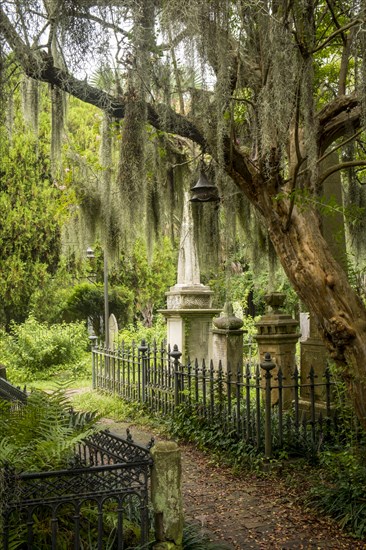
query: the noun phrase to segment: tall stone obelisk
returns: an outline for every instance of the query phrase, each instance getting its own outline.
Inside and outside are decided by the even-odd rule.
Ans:
[[[186,193],[182,219],[178,264],[177,283],[166,293],[167,299],[167,309],[160,312],[167,318],[167,339],[172,348],[175,343],[182,353],[182,362],[186,362],[189,358],[192,362],[196,359],[209,361],[212,357],[212,319],[221,309],[212,309],[212,301],[213,291],[207,286],[200,283],[200,270],[196,245],[194,241],[193,220],[190,200]]]

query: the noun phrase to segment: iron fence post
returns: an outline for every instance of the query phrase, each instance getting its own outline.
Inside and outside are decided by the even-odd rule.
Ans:
[[[256,409],[255,413],[256,425],[256,446],[259,451],[261,443],[261,432],[262,434],[261,425],[261,378],[259,365],[257,364],[255,374],[255,392],[256,398],[255,396]]]
[[[142,385],[141,394],[142,392],[141,399],[142,403],[146,403],[146,394],[147,372],[147,357],[146,353],[148,349],[148,345],[147,347],[146,342],[143,338],[139,347],[138,350],[141,354],[141,360],[142,374],[141,387]]]
[[[293,398],[294,406],[294,421],[296,433],[298,436],[299,430],[299,387],[300,389],[299,382],[299,371],[297,367],[297,365],[295,365],[294,373],[292,377],[294,381],[293,387],[294,393],[294,400]]]
[[[203,410],[203,414],[205,418],[207,415],[207,410],[206,406],[207,402],[206,393],[206,366],[204,358],[202,361],[202,394]]]
[[[265,457],[268,461],[272,456],[272,443],[271,420],[271,379],[272,377],[271,372],[275,367],[275,365],[271,359],[271,355],[267,352],[265,355],[264,361],[260,364],[261,368],[265,371],[265,433]]]
[[[325,381],[326,393],[326,413],[327,419],[330,419],[331,413],[331,404],[330,406],[331,400],[331,374],[329,366],[329,364],[326,365],[325,373],[325,377],[326,383]]]
[[[176,344],[173,346],[173,350],[168,355],[173,358],[174,364],[174,406],[177,407],[180,402],[180,371],[179,369],[180,365],[179,361],[182,354],[179,350]]]
[[[251,376],[249,364],[247,363],[245,370],[245,376],[244,374],[245,382],[245,417],[246,415],[245,422],[246,433],[245,436],[247,441],[251,440],[250,439],[251,411],[251,404],[250,399],[251,387],[250,382]]]
[[[316,432],[315,428],[316,422],[315,399],[316,401],[315,392],[315,381],[316,375],[313,366],[311,366],[309,375],[308,377],[310,381],[310,417],[311,433],[313,446],[315,444],[316,436]]]
[[[94,349],[96,344],[97,338],[97,336],[93,335],[92,334],[89,338],[90,345],[92,356],[92,389],[96,389],[96,373],[95,356]]]
[[[279,447],[282,448],[283,442],[283,383],[284,377],[282,372],[282,368],[279,368],[277,377],[278,385],[278,423],[279,437],[278,435],[279,441]]]
[[[231,424],[232,418],[232,397],[231,393],[232,389],[231,385],[232,383],[232,374],[231,370],[228,369],[226,375],[226,384],[227,402],[228,416],[229,424]]]

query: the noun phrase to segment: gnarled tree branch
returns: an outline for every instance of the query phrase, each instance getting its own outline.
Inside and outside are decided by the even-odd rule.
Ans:
[[[366,166],[366,160],[352,160],[354,161],[349,161],[338,164],[331,167],[326,171],[322,173],[317,182],[320,187],[326,179],[332,174],[335,172],[345,169],[357,166]]]
[[[361,127],[361,108],[359,99],[356,94],[346,96],[340,96],[321,110],[317,116],[319,127],[317,139],[319,153],[323,154],[329,146],[337,139],[345,134],[349,134],[351,130],[356,131]]]

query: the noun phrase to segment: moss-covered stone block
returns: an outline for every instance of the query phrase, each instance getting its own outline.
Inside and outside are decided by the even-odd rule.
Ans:
[[[154,510],[155,520],[155,536],[157,543],[154,550],[177,550],[182,548],[183,528],[183,511],[181,481],[181,455],[180,450],[176,443],[171,441],[160,441],[152,448],[151,453],[154,461],[151,482],[152,502]]]

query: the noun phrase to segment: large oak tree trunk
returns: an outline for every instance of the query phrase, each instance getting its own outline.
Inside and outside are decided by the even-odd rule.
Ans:
[[[289,278],[300,297],[317,318],[327,346],[331,354],[342,370],[342,376],[348,387],[358,416],[366,426],[366,313],[364,305],[350,285],[344,272],[332,256],[326,243],[321,234],[317,217],[310,209],[301,213],[294,211],[288,232],[283,230],[284,221],[268,212],[268,228],[271,239],[280,260]]]
[[[356,413],[366,429],[366,308],[350,284],[344,271],[332,255],[326,242],[321,233],[319,217],[312,207],[299,208],[295,206],[291,214],[290,223],[288,223],[290,204],[289,200],[273,201],[261,187],[258,192],[260,210],[266,222],[269,234],[280,261],[289,279],[298,295],[318,320],[320,330],[332,358],[337,362],[352,399]]]

